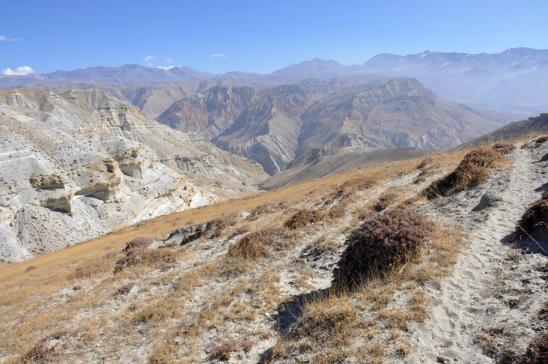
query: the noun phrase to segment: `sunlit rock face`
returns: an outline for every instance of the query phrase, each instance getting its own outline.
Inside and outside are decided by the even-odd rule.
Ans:
[[[12,261],[24,260],[41,253],[58,249],[152,217],[212,203],[220,198],[237,195],[254,190],[253,185],[267,176],[256,163],[226,153],[205,140],[176,131],[145,118],[137,109],[95,90],[69,90],[54,92],[43,89],[21,89],[0,91],[0,259]],[[190,161],[179,168],[181,158]]]

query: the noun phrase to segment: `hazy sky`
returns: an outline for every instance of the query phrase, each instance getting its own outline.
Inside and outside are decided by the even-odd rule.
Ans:
[[[258,1],[186,1],[56,0],[40,1],[3,1],[0,7],[0,72],[30,72],[26,65],[38,72],[49,72],[60,69],[71,69],[98,65],[113,66],[131,63],[159,66],[184,65],[215,73],[236,70],[268,72],[292,63],[317,57],[336,60],[344,64],[362,63],[375,54],[385,52],[405,54],[426,50],[472,52],[498,52],[511,47],[548,48],[548,1],[471,0],[331,1]]]

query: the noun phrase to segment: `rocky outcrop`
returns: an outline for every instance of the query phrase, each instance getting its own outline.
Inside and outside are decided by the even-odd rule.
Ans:
[[[152,156],[146,154],[144,148],[133,148],[126,150],[115,156],[115,158],[118,163],[120,169],[123,174],[130,177],[142,179],[143,177],[144,171],[150,167],[152,163]]]
[[[209,204],[220,198],[239,195],[255,190],[254,185],[266,176],[258,164],[222,151],[204,139],[193,137],[144,118],[137,109],[96,90],[62,90],[21,89],[0,91],[0,259],[17,261],[83,241],[136,222],[172,212]],[[197,161],[200,167],[186,168],[176,162],[179,158]]]
[[[30,179],[30,183],[35,189],[42,190],[62,189],[65,185],[62,177],[57,174],[52,174],[54,175],[40,176],[33,177]]]

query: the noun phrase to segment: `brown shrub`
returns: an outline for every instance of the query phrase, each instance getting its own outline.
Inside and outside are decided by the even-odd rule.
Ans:
[[[258,218],[263,215],[272,213],[276,211],[277,211],[277,206],[276,206],[272,204],[266,204],[258,206],[257,207],[251,210],[249,215],[247,218],[248,221],[256,220]]]
[[[343,296],[339,297],[333,295],[325,297],[320,296],[312,299],[304,304],[303,310],[303,314],[289,331],[287,337],[297,339],[303,337],[309,337],[319,345],[325,345],[338,339],[338,341],[355,333],[353,329],[356,324],[357,311],[356,308],[348,298]]]
[[[167,248],[148,248],[152,241],[150,238],[136,238],[126,244],[122,251],[125,252],[125,256],[116,261],[114,271],[116,273],[121,271],[125,268],[141,265],[163,269],[168,265],[176,262],[177,254],[175,250]]]
[[[333,287],[344,288],[354,288],[376,274],[390,271],[393,268],[404,263],[409,259],[416,255],[419,249],[430,235],[433,229],[432,223],[418,213],[408,209],[398,208],[390,211],[372,216],[365,221],[355,230],[351,234],[347,240],[347,246],[334,271]]]
[[[417,166],[416,169],[421,170],[425,169],[427,167],[431,166],[433,162],[433,158],[429,157],[426,157],[428,158],[424,158]]]
[[[243,226],[240,226],[235,229],[229,234],[228,239],[229,240],[237,236],[242,235],[248,232],[249,231],[247,227]]]
[[[108,266],[100,264],[87,264],[79,267],[73,272],[68,274],[66,278],[75,280],[86,279],[95,276],[101,273],[104,273],[110,271],[112,262],[110,262]]]
[[[252,340],[248,338],[244,338],[246,339],[238,340],[234,339],[225,341],[218,345],[212,347],[209,351],[210,359],[218,360],[223,361],[227,361],[230,359],[230,355],[235,352],[243,351],[247,353],[250,351],[254,344]]]
[[[397,194],[393,192],[387,192],[378,197],[378,201],[373,207],[374,211],[380,212],[384,210],[398,198]]]
[[[150,237],[146,236],[141,236],[133,239],[127,243],[123,249],[123,252],[127,252],[133,249],[144,248],[146,248],[154,242],[154,241],[155,240]]]
[[[135,285],[134,283],[127,283],[117,289],[116,292],[117,295],[124,295],[128,294]]]
[[[60,330],[52,333],[41,339],[29,350],[24,353],[21,358],[21,361],[25,363],[28,362],[42,361],[48,358],[54,351],[54,346],[50,344],[52,340],[58,340],[63,337],[68,335],[68,331],[64,330]]]
[[[294,214],[285,222],[285,226],[291,229],[298,229],[308,225],[312,224],[321,220],[325,217],[325,213],[321,212],[322,211],[315,210],[301,209]]]
[[[493,145],[493,149],[498,152],[502,154],[507,155],[514,151],[516,147],[515,146],[514,144],[506,143],[497,143]]]
[[[523,358],[518,362],[525,364],[543,364],[548,363],[548,331],[544,331],[544,332],[540,334],[532,341],[527,350]]]
[[[419,184],[425,182],[427,177],[431,176],[434,172],[434,168],[431,166],[421,170],[421,171],[413,181],[413,184]]]
[[[521,148],[524,149],[535,149],[539,147],[545,142],[548,140],[548,136],[541,136],[534,139],[529,142],[524,144]]]
[[[544,235],[548,230],[548,195],[544,194],[542,198],[534,202],[523,214],[518,224],[516,231],[518,238],[522,239],[530,236],[539,237]]]
[[[365,190],[374,186],[375,182],[373,179],[365,177],[360,177],[358,178],[351,179],[345,182],[339,187],[339,191],[343,194],[346,194],[358,191]]]
[[[534,140],[534,143],[538,145],[542,144],[547,141],[548,141],[548,136],[541,136]]]
[[[344,203],[339,203],[327,210],[327,217],[331,219],[337,219],[341,218],[345,215],[346,211],[346,207]]]
[[[488,178],[497,161],[501,159],[501,154],[492,149],[477,149],[466,154],[456,169],[446,176],[433,182],[426,190],[425,193],[428,199],[433,199],[440,196],[449,196],[464,190],[475,186]]]
[[[234,258],[253,259],[257,259],[268,255],[269,249],[269,245],[271,245],[275,239],[280,237],[283,233],[281,229],[267,228],[258,231],[252,232],[244,236],[229,248],[227,255]]]

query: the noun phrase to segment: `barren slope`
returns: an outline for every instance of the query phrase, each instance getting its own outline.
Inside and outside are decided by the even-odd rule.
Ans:
[[[424,159],[385,163],[339,174],[246,198],[161,217],[104,237],[19,264],[0,267],[0,320],[4,329],[0,336],[0,351],[5,358],[54,362],[281,362],[491,362],[510,355],[519,361],[532,339],[548,328],[542,311],[547,299],[545,269],[548,259],[537,250],[524,250],[502,238],[512,231],[529,202],[539,197],[546,186],[547,161],[538,162],[548,151],[548,142],[528,142],[525,149],[517,148],[505,156],[488,146],[483,147],[499,159],[482,181],[450,197],[427,200],[421,193],[431,182],[453,170],[468,150],[432,155]],[[429,235],[415,256],[347,290],[340,290],[333,278],[334,267],[339,267],[361,221],[378,221],[403,207],[427,218]],[[479,209],[474,209],[488,190],[498,198]],[[392,234],[395,226],[385,226],[373,234]],[[154,243],[142,238],[126,246],[129,240],[150,235]]]
[[[0,210],[2,218],[0,222],[0,258],[10,260],[22,260],[41,253],[61,248],[145,219],[184,209],[203,205],[228,196],[235,196],[254,191],[253,185],[263,179],[265,174],[256,163],[222,151],[204,139],[178,132],[147,119],[137,110],[96,90],[66,90],[56,93],[44,89],[5,90],[0,95],[0,117],[2,134],[0,138]]]

